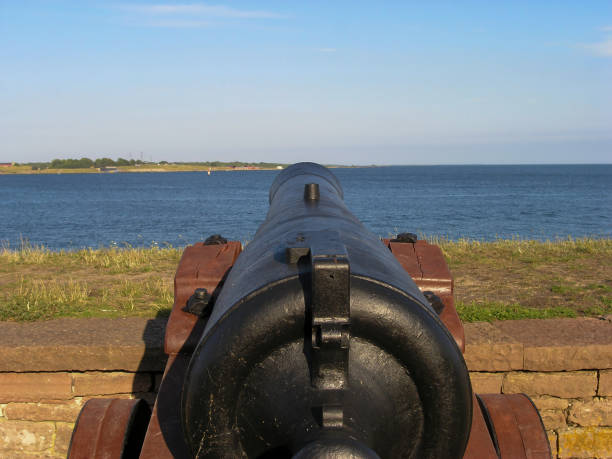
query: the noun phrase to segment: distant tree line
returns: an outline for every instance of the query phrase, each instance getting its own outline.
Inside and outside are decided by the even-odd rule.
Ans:
[[[173,164],[189,165],[193,166],[216,167],[239,167],[254,166],[262,168],[274,168],[282,164],[278,163],[258,162],[249,162],[231,161],[227,162],[217,161],[211,161],[207,162],[177,162]]]
[[[122,158],[118,158],[116,161],[110,158],[101,158],[93,160],[89,158],[84,157],[79,159],[54,159],[50,162],[30,163],[29,164],[33,170],[46,169],[77,169],[109,167],[126,166],[133,166],[143,164],[145,163],[141,160],[129,160]]]
[[[94,160],[84,157],[79,159],[54,159],[49,162],[39,162],[27,163],[33,170],[50,169],[79,169],[141,165],[147,163],[141,160],[119,158],[116,160],[109,158],[99,158]],[[274,168],[280,165],[279,163],[259,162],[251,162],[231,161],[227,162],[219,161],[197,162],[178,162],[170,163],[166,161],[161,161],[157,164],[163,165],[172,164],[214,168],[225,167],[242,167],[253,166],[261,168]]]

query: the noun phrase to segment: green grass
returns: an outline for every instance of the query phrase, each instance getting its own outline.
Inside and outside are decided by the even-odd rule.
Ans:
[[[533,319],[543,319],[565,317],[577,317],[577,312],[571,308],[565,307],[537,308],[530,308],[522,306],[518,304],[508,304],[492,302],[486,303],[478,303],[474,302],[467,304],[459,302],[456,306],[460,318],[465,322],[504,320]]]
[[[430,242],[438,244],[441,248],[453,274],[455,282],[455,295],[459,314],[465,321],[557,317],[582,316],[612,315],[612,239],[572,238],[549,241],[522,240],[518,238],[506,240],[502,239],[489,242],[466,240],[451,241],[437,238],[429,238]]]
[[[594,316],[612,314],[612,239],[581,238],[542,242],[516,239],[487,242],[466,240],[452,241],[440,239],[430,240],[441,247],[455,279],[455,298],[458,312],[463,321],[481,321],[538,318]],[[0,247],[0,320],[21,321],[44,320],[61,317],[92,317],[155,316],[168,314],[173,302],[173,278],[183,249],[170,247],[89,249],[57,252],[23,243],[18,248]]]
[[[32,321],[64,317],[112,317],[140,315],[145,316],[168,315],[173,303],[173,277],[183,250],[174,247],[86,249],[74,251],[53,251],[23,243],[19,249],[13,250],[6,247],[0,249],[0,320]]]
[[[23,278],[8,292],[4,294],[0,306],[0,320],[32,321],[63,317],[113,317],[139,315],[168,315],[173,303],[171,283],[161,278],[150,278],[140,282],[125,279],[110,284],[106,282],[104,287],[95,287],[93,283],[71,279],[64,281],[56,281],[28,280]]]

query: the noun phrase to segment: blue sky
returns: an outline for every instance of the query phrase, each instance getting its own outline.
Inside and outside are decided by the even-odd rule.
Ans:
[[[236,1],[203,3],[12,1],[0,0],[0,161],[39,161],[59,157],[104,156],[163,160],[242,160],[292,162],[305,160],[347,164],[580,163],[612,163],[612,1],[558,2],[240,2]]]

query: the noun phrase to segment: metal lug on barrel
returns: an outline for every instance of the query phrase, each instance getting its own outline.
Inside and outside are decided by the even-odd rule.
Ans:
[[[308,201],[318,201],[320,198],[319,184],[315,183],[309,183],[305,185],[304,190],[304,199]]]

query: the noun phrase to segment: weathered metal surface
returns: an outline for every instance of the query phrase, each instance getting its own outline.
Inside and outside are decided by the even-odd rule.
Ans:
[[[165,338],[165,352],[169,355],[180,353],[192,353],[205,327],[205,321],[195,315],[184,310],[189,299],[197,288],[205,288],[214,299],[218,294],[226,275],[241,251],[241,243],[237,241],[230,241],[225,244],[210,244],[198,243],[186,248],[179,263],[175,277],[174,286],[174,304],[168,321]]]
[[[310,350],[311,354],[311,385],[320,393],[313,397],[312,409],[317,411],[323,428],[341,428],[344,424],[344,409],[343,402],[348,383],[348,371],[350,344],[350,267],[347,251],[336,232],[322,232],[311,244],[309,252],[311,281],[311,308],[310,312],[311,324]],[[318,186],[313,187],[307,184],[305,188],[305,199],[316,200],[320,198]]]
[[[495,433],[491,435],[496,441],[496,446],[502,459],[506,458],[527,459],[549,459],[551,455],[550,448],[542,421],[537,410],[529,398],[523,394],[483,394],[478,396],[482,402],[481,406],[491,428]]]
[[[473,409],[472,424],[469,441],[464,455],[464,459],[498,459],[498,455],[496,450],[476,396],[474,394],[473,399]]]
[[[151,413],[147,404],[142,400],[120,399],[91,399],[84,406],[79,416],[72,436],[68,455],[68,459],[99,459],[122,458],[133,458],[139,455]]]
[[[143,459],[160,459],[187,458],[191,457],[184,439],[181,426],[180,407],[181,390],[186,369],[190,358],[189,354],[180,353],[169,357],[165,372],[158,393],[140,456]]]

